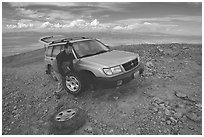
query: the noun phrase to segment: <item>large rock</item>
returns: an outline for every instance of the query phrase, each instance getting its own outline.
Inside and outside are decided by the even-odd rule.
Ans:
[[[187,96],[187,95],[179,91],[175,91],[175,95],[180,98],[186,98]]]
[[[195,112],[188,112],[186,115],[187,118],[195,122],[202,122],[202,114],[199,114]]]

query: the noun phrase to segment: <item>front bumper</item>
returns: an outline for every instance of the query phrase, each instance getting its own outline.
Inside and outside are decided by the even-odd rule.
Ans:
[[[98,82],[99,83],[106,86],[112,85],[115,86],[119,86],[129,82],[131,80],[138,77],[139,75],[143,73],[144,69],[144,66],[142,62],[140,62],[140,64],[138,66],[131,70],[120,75],[115,76],[111,77],[98,77],[96,78]]]

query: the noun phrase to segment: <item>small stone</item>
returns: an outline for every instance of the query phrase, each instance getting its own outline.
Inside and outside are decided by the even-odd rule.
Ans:
[[[175,95],[180,98],[186,98],[187,96],[187,95],[179,91],[178,91],[174,93],[176,94]]]
[[[116,100],[118,100],[119,97],[112,97]]]
[[[194,106],[199,107],[197,108],[202,109],[202,105],[203,104],[199,103]]]
[[[181,119],[182,122],[185,122],[187,119],[186,115],[183,115],[183,117]]]
[[[166,123],[168,124],[166,125],[168,125],[172,124],[171,123],[170,119],[169,121],[168,119]]]
[[[105,124],[100,125],[103,127],[101,128],[106,128],[108,126]]]
[[[162,99],[155,97],[153,98],[154,102],[157,102],[155,103],[160,104],[164,102]]]
[[[178,107],[181,108],[185,108],[185,105],[183,104],[178,104]]]
[[[153,102],[152,105],[156,107],[160,106],[158,104]]]
[[[78,100],[77,96],[76,98],[75,96],[74,100]]]
[[[172,117],[170,117],[170,120],[173,122],[177,123],[177,120]]]
[[[170,115],[170,111],[167,109],[165,109],[165,115],[169,116]]]
[[[47,85],[44,83],[42,84],[40,85],[44,87]]]
[[[137,128],[136,130],[136,134],[141,134],[141,128]]]
[[[177,112],[173,115],[177,118],[180,119],[182,117],[182,113],[181,112]]]
[[[95,119],[94,121],[93,121],[95,125],[99,122]]]
[[[126,128],[122,128],[120,129],[124,132],[127,132],[127,129]]]
[[[153,107],[153,111],[156,112],[158,112],[158,108],[157,107]]]
[[[158,111],[158,114],[161,115],[163,113],[160,111]]]
[[[112,129],[108,132],[111,134],[115,133],[114,132],[114,130]]]
[[[164,132],[165,134],[169,133],[169,129],[165,129]]]
[[[189,129],[194,130],[194,127],[192,126],[188,126]]]
[[[126,113],[122,113],[121,116],[124,117],[128,115]]]
[[[197,98],[192,96],[187,96],[187,100],[191,101],[192,102],[196,102],[197,100]]]
[[[18,118],[20,115],[21,114],[18,114],[14,115],[14,118]]]
[[[82,105],[85,105],[86,103],[87,102],[83,102],[82,100]]]
[[[159,105],[160,107],[165,108],[165,105],[163,103]]]
[[[147,76],[152,76],[154,74],[151,72],[147,72],[146,71],[145,76],[149,77]]]
[[[83,131],[86,131],[88,133],[93,133],[93,130],[91,126],[89,126]]]
[[[153,68],[154,68],[154,66],[152,62],[150,61],[148,62],[146,62],[146,67],[150,69]]]
[[[162,120],[163,122],[167,120],[165,118],[161,118],[161,122]]]

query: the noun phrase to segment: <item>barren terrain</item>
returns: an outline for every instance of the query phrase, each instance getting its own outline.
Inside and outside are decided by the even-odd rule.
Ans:
[[[78,135],[101,134],[139,135],[176,134],[189,135],[193,134],[202,135],[202,45],[182,44],[162,44],[158,45],[144,44],[142,45],[128,45],[116,47],[116,49],[129,51],[139,53],[142,61],[145,65],[145,71],[142,77],[134,80],[127,84],[120,87],[96,90],[97,91],[89,90],[84,92],[76,97],[64,92],[64,96],[58,101],[53,94],[57,86],[57,82],[52,80],[49,76],[45,74],[45,70],[43,61],[44,53],[44,49],[42,49],[13,56],[3,58],[2,79],[2,135],[9,135],[18,134],[23,135],[27,134],[32,135],[37,135],[50,134],[49,127],[49,118],[56,110],[60,105],[76,106],[86,110],[88,117],[84,126],[72,133]]]

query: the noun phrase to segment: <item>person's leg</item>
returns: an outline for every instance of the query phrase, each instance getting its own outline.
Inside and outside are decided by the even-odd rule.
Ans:
[[[64,88],[63,89],[62,76],[60,73],[54,71],[55,76],[56,76],[58,81],[58,85],[57,89],[54,94],[58,97],[56,98],[59,99],[61,98],[61,92]]]

